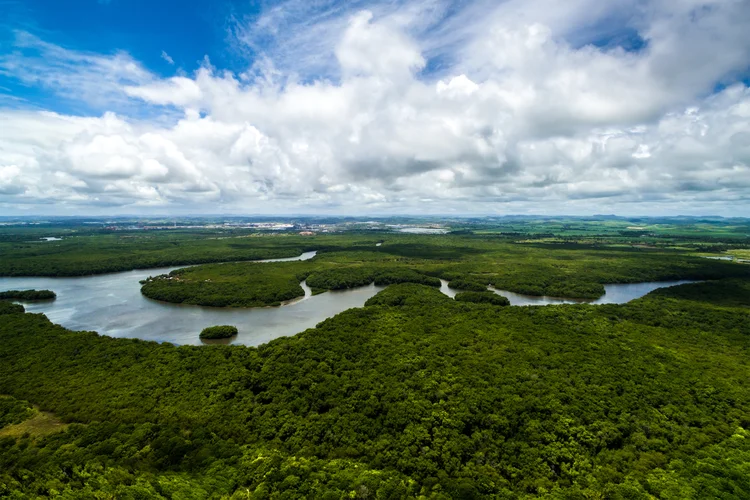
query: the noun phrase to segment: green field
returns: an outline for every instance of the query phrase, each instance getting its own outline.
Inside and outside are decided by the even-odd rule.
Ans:
[[[191,264],[291,257],[309,250],[369,248],[385,238],[413,246],[419,257],[419,246],[426,236],[415,237],[385,230],[391,222],[406,225],[435,225],[438,220],[429,218],[395,218],[381,220],[377,230],[362,230],[368,224],[358,224],[348,219],[338,221],[342,232],[327,235],[299,236],[296,231],[272,232],[232,227],[214,227],[167,230],[128,230],[132,221],[113,226],[119,230],[104,230],[102,226],[61,221],[29,226],[0,226],[0,276],[73,276],[130,270]],[[487,218],[443,219],[439,225],[459,235],[534,246],[580,245],[594,248],[682,250],[688,252],[708,252],[719,255],[728,250],[746,250],[750,245],[750,219],[650,218]],[[311,222],[327,222],[337,232],[336,219],[315,220]],[[62,237],[61,241],[41,242],[39,237]],[[462,254],[453,252],[442,257],[453,258]]]

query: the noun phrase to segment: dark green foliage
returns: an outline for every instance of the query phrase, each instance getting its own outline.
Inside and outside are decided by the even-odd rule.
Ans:
[[[455,295],[455,300],[459,302],[467,302],[489,304],[500,306],[509,306],[510,302],[507,298],[490,291],[482,291],[480,292],[471,291],[467,292],[461,292]]]
[[[413,306],[436,306],[452,300],[439,291],[431,287],[423,285],[411,283],[405,283],[388,286],[388,287],[366,301],[365,306],[402,306],[406,305]]]
[[[0,396],[0,429],[8,425],[19,423],[29,418],[33,415],[34,411],[30,404],[26,401],[21,401],[9,396]]]
[[[378,271],[374,274],[374,283],[379,286],[403,283],[414,283],[439,288],[441,285],[440,279],[422,274],[411,269],[400,268],[394,269],[385,269]]]
[[[176,270],[167,275],[156,276],[143,281],[141,291],[148,298],[170,302],[215,306],[250,307],[274,305],[302,296],[304,292],[300,285],[301,281],[306,279],[307,285],[317,292],[358,287],[374,283],[382,286],[397,283],[411,282],[440,287],[440,280],[405,267],[386,266],[380,263],[378,254],[358,252],[340,252],[310,261],[274,263],[231,263],[198,266]],[[353,263],[368,259],[367,265]]]
[[[299,283],[304,279],[304,270],[309,264],[304,262],[296,263],[240,263],[205,265],[175,270],[169,274],[147,279],[140,290],[147,297],[168,302],[220,307],[252,307],[274,305],[305,295]]]
[[[158,498],[191,494],[204,497],[254,492],[255,497],[289,497],[462,498],[649,498],[744,498],[748,485],[747,463],[750,456],[750,371],[745,356],[750,347],[750,313],[746,307],[699,301],[715,283],[703,283],[670,289],[621,306],[480,307],[447,299],[433,288],[407,283],[388,287],[361,309],[352,309],[294,337],[278,339],[257,349],[220,345],[209,349],[103,337],[56,327],[40,314],[10,314],[0,324],[0,391],[30,401],[68,421],[84,423],[43,439],[0,439],[0,495],[44,496],[60,490],[90,497],[93,490]],[[732,280],[726,285],[747,291],[747,281]]]
[[[682,285],[659,289],[653,292],[652,297],[681,299],[713,304],[721,306],[734,307],[743,306],[750,307],[750,280],[727,279],[727,280],[705,282],[699,285]]]
[[[449,282],[448,286],[453,289],[477,292],[482,292],[487,291],[487,285],[474,281],[463,279],[454,279]]]
[[[13,314],[22,313],[26,310],[22,305],[10,302],[4,301],[0,301],[0,315],[9,314]]]
[[[349,267],[331,268],[313,272],[307,279],[307,283],[311,288],[332,290],[353,288],[368,285],[374,281],[374,269],[369,267],[357,266],[351,266]]]
[[[465,281],[469,291],[489,283],[497,288],[519,293],[577,298],[598,298],[604,293],[604,284],[681,279],[718,279],[750,276],[750,266],[718,261],[692,256],[681,247],[645,248],[622,244],[608,247],[565,240],[548,243],[529,243],[522,232],[513,232],[514,237],[466,234],[432,236],[390,234],[379,248],[374,244],[384,239],[376,234],[364,236],[356,233],[314,236],[236,234],[230,231],[200,231],[184,234],[137,232],[117,234],[67,235],[64,240],[50,244],[29,243],[11,238],[0,242],[0,275],[37,275],[58,276],[92,274],[137,268],[295,256],[306,250],[318,250],[318,256],[312,262],[297,262],[277,276],[253,276],[238,268],[242,277],[235,278],[224,274],[215,266],[200,266],[200,270],[182,271],[188,279],[182,283],[163,283],[144,287],[144,294],[155,299],[179,303],[246,307],[277,304],[303,295],[297,283],[312,273],[310,286],[316,291],[354,287],[372,283],[416,282],[438,286],[426,276]],[[572,227],[547,221],[543,224],[567,232]],[[521,224],[526,230],[538,235],[537,227]]]
[[[91,234],[67,237],[63,240],[52,244],[32,242],[16,242],[0,243],[0,276],[78,276],[141,269],[216,262],[256,260],[274,258],[294,257],[307,250],[307,241],[301,238],[276,236],[260,237],[239,236],[223,233],[218,238],[215,232],[179,234],[137,232],[116,234]]]
[[[684,255],[676,252],[591,250],[587,249],[558,251],[548,248],[546,252],[536,257],[530,252],[528,257],[534,257],[534,262],[515,262],[503,273],[490,278],[491,284],[497,288],[530,295],[542,295],[558,297],[597,298],[605,293],[603,284],[614,283],[631,283],[685,279],[701,280],[706,279],[718,279],[736,276],[750,276],[750,266],[735,265]]]
[[[218,325],[215,326],[204,328],[201,332],[199,336],[202,339],[220,339],[229,338],[238,334],[238,330],[235,326],[227,325]]]
[[[352,288],[367,285],[371,283],[381,286],[400,283],[416,283],[440,288],[440,279],[428,276],[407,268],[383,268],[375,266],[360,266],[335,267],[314,271],[307,277],[307,284],[313,288],[334,290]]]
[[[374,246],[383,236],[341,235],[320,237],[133,234],[66,237],[65,241],[39,245],[12,238],[0,241],[0,274],[83,274],[151,265],[288,256],[312,249],[321,251],[313,261],[270,264],[234,263],[177,270],[167,278],[146,280],[143,294],[177,302],[218,305],[267,305],[303,295],[298,283],[304,279],[317,291],[372,283],[391,284],[359,309],[349,310],[305,332],[255,348],[235,346],[196,347],[100,337],[90,332],[71,332],[50,323],[43,315],[23,314],[23,307],[0,300],[0,392],[32,403],[72,424],[66,431],[44,437],[0,437],[0,497],[125,498],[485,498],[747,498],[750,456],[750,368],[746,360],[750,345],[750,267],[694,257],[679,249],[607,248],[568,241],[526,243],[521,230],[514,237],[464,234],[437,237],[389,235],[381,247]],[[539,295],[597,297],[606,283],[688,278],[721,280],[661,290],[626,305],[572,305],[526,308],[492,307],[463,302],[464,297],[503,299],[496,294],[463,292],[454,301],[440,293],[438,277]],[[550,223],[523,226],[543,239]],[[29,404],[9,402],[14,422]],[[565,224],[566,235],[586,231]]]
[[[34,300],[46,300],[55,299],[56,295],[53,291],[47,290],[11,290],[9,291],[0,292],[0,299],[11,299],[27,301]]]

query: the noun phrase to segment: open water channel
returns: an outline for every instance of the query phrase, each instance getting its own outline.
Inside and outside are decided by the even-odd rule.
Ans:
[[[149,299],[141,295],[139,281],[148,277],[169,272],[179,267],[169,267],[72,278],[20,277],[0,278],[0,291],[16,289],[50,289],[58,295],[55,301],[22,302],[28,312],[43,313],[53,322],[72,330],[88,330],[112,337],[136,338],[178,344],[200,345],[199,332],[205,327],[220,324],[236,325],[240,333],[230,341],[234,344],[259,345],[281,336],[291,336],[347,309],[362,306],[366,300],[384,288],[372,285],[341,291],[332,291],[312,296],[309,287],[302,283],[306,296],[280,307],[252,308],[216,308],[165,303]],[[690,281],[672,281],[630,284],[605,285],[606,295],[594,301],[547,297],[532,297],[499,290],[494,291],[509,298],[512,305],[539,305],[588,302],[596,304],[611,303],[624,303],[642,296],[658,288],[686,283]],[[316,252],[308,252],[294,258],[264,260],[257,263],[305,260],[313,258]],[[452,297],[457,293],[444,282],[441,291]]]

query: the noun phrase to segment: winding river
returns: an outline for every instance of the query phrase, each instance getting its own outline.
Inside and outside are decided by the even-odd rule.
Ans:
[[[238,309],[205,307],[164,303],[146,298],[140,294],[140,280],[186,266],[179,266],[72,278],[26,277],[0,278],[0,291],[15,289],[50,289],[57,293],[56,301],[23,302],[27,312],[43,313],[52,321],[72,330],[89,330],[113,337],[135,338],[180,344],[199,345],[206,342],[200,340],[198,334],[205,327],[220,324],[236,325],[240,333],[230,343],[256,346],[282,336],[291,336],[347,309],[362,306],[366,300],[384,288],[373,284],[355,289],[328,292],[313,296],[305,283],[301,283],[306,295],[280,307]],[[596,304],[628,302],[658,288],[686,283],[691,281],[671,281],[633,284],[605,285],[606,295],[594,301],[547,297],[533,297],[500,290],[493,291],[509,298],[512,305],[539,305],[588,302]],[[311,259],[317,252],[307,252],[297,257],[281,259],[270,259],[255,262],[285,262]],[[442,280],[442,292],[452,297],[457,292],[447,286],[447,281]]]
[[[489,290],[508,298],[512,306],[548,305],[563,304],[622,304],[641,297],[656,289],[695,282],[694,280],[680,280],[678,281],[646,282],[627,284],[612,284],[604,285],[605,295],[597,299],[580,299],[544,296],[535,296],[520,294],[504,290],[488,287]],[[460,291],[448,287],[448,280],[441,280],[441,292],[453,298]]]

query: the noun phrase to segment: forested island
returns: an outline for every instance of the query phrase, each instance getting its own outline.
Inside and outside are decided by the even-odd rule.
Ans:
[[[487,235],[468,227],[463,233],[431,236],[352,232],[306,239],[319,252],[313,260],[300,262],[207,264],[178,270],[142,285],[173,296],[175,302],[265,306],[300,295],[302,280],[317,292],[377,283],[385,287],[359,307],[346,310],[305,331],[255,347],[229,345],[181,346],[68,330],[7,300],[0,306],[0,497],[127,498],[452,498],[665,499],[748,498],[750,452],[750,265],[703,257],[709,247],[715,256],[750,243],[745,239],[715,241],[705,234],[701,243],[677,236],[662,248],[645,236],[624,247],[620,235],[607,242],[536,240],[531,234]],[[515,308],[485,287],[584,298],[603,284],[687,278],[705,281],[661,289],[623,305],[574,304]],[[65,239],[52,259],[45,251],[14,265],[21,274],[36,269],[84,269]],[[247,256],[263,247],[271,253],[306,247],[297,235],[236,236]],[[0,243],[0,262],[6,263],[3,252],[22,252],[25,242]],[[171,237],[149,236],[168,260]],[[457,290],[455,301],[439,291],[442,278]],[[203,245],[230,248],[230,242],[200,237]],[[142,257],[122,259],[135,266]],[[95,235],[84,248],[96,247]]]
[[[750,267],[733,265],[724,261],[702,258],[685,251],[669,251],[615,246],[605,249],[584,245],[530,245],[492,237],[468,235],[448,235],[439,237],[406,235],[390,235],[377,246],[375,242],[382,238],[346,234],[326,237],[310,238],[308,242],[319,242],[318,254],[309,261],[264,263],[241,262],[190,266],[144,280],[141,290],[146,297],[160,301],[218,307],[252,307],[275,306],[305,295],[300,283],[304,280],[314,293],[360,287],[373,283],[379,286],[401,283],[415,283],[440,288],[440,279],[447,279],[451,288],[465,292],[487,292],[488,286],[528,295],[596,299],[605,294],[604,284],[631,283],[680,279],[704,280],[750,274]]]
[[[200,332],[199,337],[202,339],[224,339],[229,338],[238,334],[238,330],[235,326],[227,325],[219,325],[205,328]]]
[[[48,290],[10,290],[6,291],[0,292],[0,300],[4,299],[7,300],[20,300],[24,301],[37,300],[51,300],[56,298],[56,294],[52,291]]]

